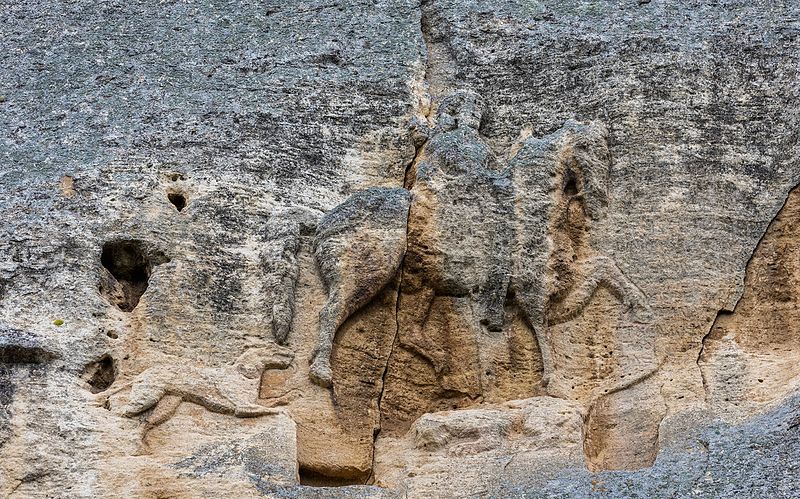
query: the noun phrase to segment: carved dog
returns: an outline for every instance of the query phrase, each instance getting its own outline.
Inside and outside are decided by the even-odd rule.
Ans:
[[[285,369],[291,364],[294,354],[288,348],[276,345],[251,349],[242,354],[232,365],[214,368],[203,368],[186,365],[179,362],[175,364],[160,364],[147,369],[135,377],[132,381],[103,394],[100,399],[105,402],[112,395],[130,387],[127,403],[120,410],[125,417],[133,417],[150,409],[155,409],[146,422],[155,427],[169,418],[183,401],[199,404],[211,411],[243,418],[274,414],[277,410],[259,405],[255,402],[259,389],[261,375],[265,369]]]

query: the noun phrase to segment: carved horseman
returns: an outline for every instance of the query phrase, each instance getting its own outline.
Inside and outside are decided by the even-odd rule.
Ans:
[[[494,158],[478,132],[483,110],[479,96],[470,92],[457,92],[445,99],[439,107],[436,126],[412,167],[413,180],[409,189],[372,189],[358,193],[324,217],[318,227],[315,252],[322,276],[329,290],[329,299],[320,315],[320,338],[311,369],[311,379],[324,387],[331,384],[330,353],[335,332],[350,315],[370,300],[394,278],[404,261],[400,307],[411,312],[408,323],[400,326],[400,341],[430,361],[438,372],[442,366],[435,353],[437,348],[420,332],[435,295],[471,296],[481,322],[491,330],[501,330],[509,277],[511,230],[508,221],[511,215],[511,185],[509,179],[493,170]]]
[[[407,248],[402,270],[400,309],[405,313],[399,328],[399,341],[430,361],[437,372],[441,372],[445,359],[438,358],[439,349],[421,332],[435,296],[468,296],[473,307],[474,316],[491,331],[501,331],[504,320],[504,307],[509,281],[512,205],[511,183],[507,176],[496,172],[496,159],[478,132],[483,114],[483,104],[479,96],[471,92],[461,91],[448,96],[439,106],[436,127],[412,166],[413,182],[409,187],[413,195],[408,219]]]
[[[608,258],[592,256],[586,249],[584,216],[594,220],[604,214],[609,158],[603,127],[569,122],[561,130],[544,138],[524,140],[503,174],[495,172],[495,160],[478,131],[483,109],[477,94],[459,91],[445,99],[439,107],[436,126],[413,166],[411,190],[379,188],[359,192],[322,218],[317,230],[314,252],[330,297],[320,314],[320,335],[309,375],[314,382],[326,387],[332,384],[330,357],[335,333],[345,320],[390,283],[402,266],[401,308],[411,313],[409,324],[399,324],[400,341],[428,359],[438,371],[441,366],[436,347],[420,332],[434,295],[469,296],[481,323],[490,331],[502,329],[506,296],[511,296],[536,334],[543,359],[545,381],[554,369],[546,325],[580,310],[598,286],[607,286],[627,305],[639,311],[648,310],[641,293]],[[565,222],[568,234],[560,232]]]

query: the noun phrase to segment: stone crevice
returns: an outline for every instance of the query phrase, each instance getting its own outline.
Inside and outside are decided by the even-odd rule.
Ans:
[[[399,281],[396,288],[397,292],[395,311],[395,319],[396,329],[390,350],[385,362],[381,376],[381,384],[380,391],[377,398],[377,424],[373,434],[372,457],[373,461],[370,475],[367,479],[366,483],[374,482],[375,458],[376,444],[381,432],[381,427],[382,413],[381,406],[383,401],[386,385],[386,380],[389,369],[389,365],[396,349],[400,332],[399,312],[400,304],[400,295],[402,284],[402,271],[401,269]]]
[[[404,275],[403,266],[405,257],[403,257],[400,262],[396,288],[396,294],[394,315],[396,328],[391,347],[385,362],[381,376],[381,384],[380,391],[377,398],[377,426],[373,434],[372,457],[373,461],[370,475],[367,479],[367,483],[374,482],[375,458],[375,447],[381,432],[381,428],[382,412],[381,408],[384,396],[386,385],[386,380],[389,369],[389,365],[394,354],[399,340],[400,330],[400,318],[399,320],[401,295]],[[408,235],[408,221],[406,223],[406,250],[408,245],[407,241]],[[411,205],[409,203],[409,214]],[[408,220],[408,213],[405,219]]]
[[[700,374],[703,391],[703,396],[705,402],[708,398],[708,382],[701,364],[704,360],[706,344],[715,328],[721,316],[732,314],[734,310],[728,310],[723,308],[718,311],[711,325],[701,339],[700,348],[696,360],[696,364]],[[737,300],[737,304],[741,297],[741,295]],[[750,258],[752,259],[752,254]]]
[[[396,328],[389,354],[386,359],[381,376],[381,387],[377,399],[377,426],[373,435],[373,446],[372,453],[373,463],[370,475],[366,483],[375,482],[375,447],[381,432],[382,411],[381,407],[385,393],[386,383],[390,363],[395,353],[398,344],[400,333],[400,314],[402,287],[403,288],[405,251],[400,263],[396,287],[396,295],[394,315]],[[425,64],[422,86],[425,88],[429,79],[430,63],[430,35],[426,22],[425,5],[431,0],[422,0],[419,5],[420,13],[420,32],[426,45]],[[428,134],[426,129],[423,137],[413,137],[415,150],[414,157],[407,163],[404,175],[404,187],[409,190],[413,183],[414,170],[422,152],[424,143]],[[426,119],[425,127],[429,128],[432,108],[430,104],[422,108],[422,115]],[[409,219],[411,208],[410,202],[406,216],[406,252],[408,248],[409,226]]]

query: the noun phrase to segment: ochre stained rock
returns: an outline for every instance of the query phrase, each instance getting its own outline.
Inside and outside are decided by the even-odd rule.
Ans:
[[[800,382],[800,223],[800,189],[795,188],[789,194],[784,205],[773,220],[755,249],[747,265],[742,294],[733,311],[720,311],[704,343],[699,363],[702,368],[708,403],[725,417],[734,420],[742,419],[760,407],[774,403],[793,393]]]

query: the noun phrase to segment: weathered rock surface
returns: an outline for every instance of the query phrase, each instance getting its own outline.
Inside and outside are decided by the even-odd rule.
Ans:
[[[634,497],[792,497],[800,487],[798,330],[800,172],[800,3],[757,0],[687,1],[366,0],[254,2],[5,2],[0,10],[0,410],[0,497]]]
[[[800,374],[798,363],[799,348],[797,330],[798,299],[797,292],[800,287],[800,270],[798,266],[798,238],[796,222],[800,213],[800,190],[795,188],[790,193],[784,205],[768,227],[747,265],[742,296],[731,311],[721,310],[704,340],[698,363],[701,368],[708,402],[724,419],[737,421],[763,410],[763,406],[796,392]]]

